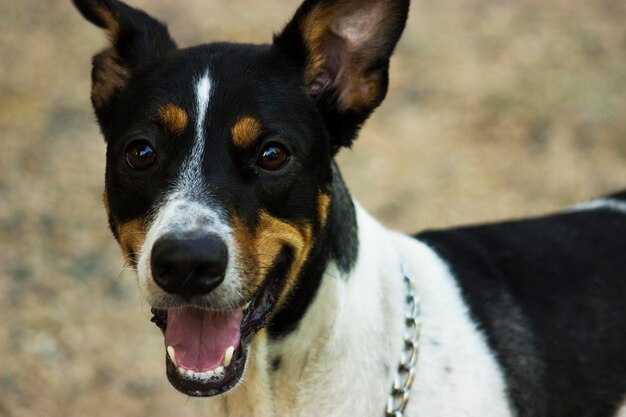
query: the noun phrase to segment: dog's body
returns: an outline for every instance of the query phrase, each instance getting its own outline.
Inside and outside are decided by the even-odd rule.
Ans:
[[[248,376],[240,388],[229,395],[211,402],[213,415],[257,416],[382,416],[400,355],[404,331],[405,291],[400,265],[404,262],[416,276],[417,290],[422,300],[423,322],[420,358],[412,395],[406,412],[407,416],[435,415],[482,416],[511,416],[503,374],[485,340],[470,317],[455,280],[449,275],[445,263],[428,247],[406,236],[386,230],[357,205],[359,252],[355,268],[344,274],[331,263],[316,297],[295,331],[280,340],[260,339],[254,349],[260,353],[251,365],[261,370]],[[274,370],[270,361],[278,357],[281,364]]]
[[[626,292],[624,246],[626,231],[626,192],[574,207],[559,214],[535,219],[420,234],[419,239],[434,249],[449,267],[463,295],[463,301],[497,361],[505,380],[510,404],[518,416],[623,416],[626,411],[617,414],[624,397],[626,365],[622,347],[626,340],[620,329],[626,328],[626,304],[621,301]]]
[[[164,26],[144,13],[115,0],[73,0],[86,18],[108,31],[112,46],[94,58],[92,101],[108,146],[105,199],[110,225],[130,264],[137,268],[140,286],[165,337],[167,378],[179,391],[194,396],[209,396],[210,416],[375,416],[383,414],[404,346],[406,297],[405,271],[412,275],[421,303],[420,353],[406,416],[523,417],[607,417],[626,414],[620,408],[626,389],[626,256],[626,194],[613,195],[546,218],[426,233],[412,238],[386,230],[352,200],[333,160],[340,147],[350,146],[361,125],[386,95],[389,59],[407,18],[408,0],[306,0],[272,45],[211,44],[179,50]]]
[[[359,207],[356,212],[359,231],[359,254],[355,269],[344,275],[331,264],[317,296],[295,332],[278,341],[259,339],[262,354],[254,358],[262,377],[254,372],[236,392],[212,403],[215,415],[242,415],[311,416],[380,415],[380,405],[386,401],[392,372],[399,359],[403,331],[404,293],[400,264],[406,262],[415,275],[417,290],[422,302],[421,354],[407,416],[587,416],[626,416],[623,406],[626,359],[623,350],[626,324],[624,238],[626,234],[626,193],[580,205],[557,215],[528,220],[424,233],[415,239],[386,230]],[[275,372],[267,361],[280,356],[280,365]]]

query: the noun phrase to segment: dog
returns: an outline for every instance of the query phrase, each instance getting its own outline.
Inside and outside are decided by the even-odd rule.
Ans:
[[[208,416],[314,416],[597,417],[626,415],[626,192],[591,201],[545,217],[421,233],[411,237],[385,229],[351,198],[333,158],[341,148],[350,147],[363,123],[381,103],[387,93],[389,60],[408,18],[409,0],[306,0],[270,45],[215,43],[179,50],[164,24],[119,0],[72,0],[84,17],[107,32],[111,45],[93,58],[91,100],[107,146],[104,201],[111,229],[129,263],[136,269],[141,289],[163,334],[166,375],[172,385],[185,395],[207,397]]]

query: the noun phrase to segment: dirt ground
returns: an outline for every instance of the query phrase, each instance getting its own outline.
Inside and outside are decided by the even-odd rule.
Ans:
[[[344,151],[339,158],[349,185],[357,199],[388,226],[408,231],[544,213],[626,186],[626,2],[618,0],[419,0],[414,3],[407,29],[392,62],[391,87],[386,103],[372,118],[352,151]],[[149,309],[140,298],[132,272],[124,270],[121,255],[108,231],[102,204],[104,145],[94,121],[88,100],[90,57],[105,45],[104,34],[80,18],[68,0],[0,0],[0,416],[91,416],[200,416],[203,402],[184,397],[173,390],[164,376],[162,336],[149,321]],[[299,0],[179,0],[131,0],[170,24],[171,31],[181,46],[215,40],[265,42],[286,22]]]

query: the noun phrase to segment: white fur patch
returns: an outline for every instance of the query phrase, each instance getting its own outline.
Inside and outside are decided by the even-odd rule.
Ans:
[[[603,198],[601,199],[593,200],[573,206],[568,211],[574,212],[579,211],[584,211],[599,210],[603,209],[615,211],[626,214],[626,202],[619,200],[608,198]]]
[[[432,415],[474,417],[507,417],[513,415],[507,396],[503,373],[487,343],[484,335],[472,320],[457,283],[445,262],[427,245],[398,233],[396,237],[402,256],[415,276],[417,292],[422,300],[422,321],[421,348],[411,402],[408,409],[410,415]]]
[[[399,360],[402,341],[405,288],[399,262],[404,261],[416,279],[416,286],[422,302],[422,319],[421,352],[418,360],[416,376],[406,416],[512,417],[502,373],[482,334],[471,320],[456,283],[444,262],[427,246],[408,237],[387,231],[361,208],[357,207],[359,253],[356,265],[348,276],[342,276],[334,264],[329,265],[315,299],[296,329],[286,337],[275,341],[263,339],[256,342],[269,345],[254,352],[251,361],[258,367],[269,367],[274,358],[281,357],[279,370],[269,375],[247,374],[244,385],[225,396],[209,400],[216,417],[242,417],[250,415],[261,417],[287,416],[292,417],[329,416],[382,416]]]
[[[176,187],[176,191],[188,194],[202,195],[203,191],[202,168],[202,163],[206,139],[204,133],[204,128],[210,100],[213,84],[207,71],[195,84],[196,100],[195,114],[196,122],[196,133],[193,147],[189,156],[182,165],[181,173]]]

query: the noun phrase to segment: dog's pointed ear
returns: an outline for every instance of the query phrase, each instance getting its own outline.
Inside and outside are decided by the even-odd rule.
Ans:
[[[350,146],[359,128],[376,107],[382,102],[387,92],[389,60],[407,20],[409,5],[409,0],[306,0],[297,11],[292,21],[288,23],[284,30],[274,38],[274,46],[302,67],[305,85],[309,93],[316,101],[325,119],[335,147]]]
[[[71,0],[84,17],[97,26],[106,30],[111,44],[109,48],[94,56],[93,61],[91,99],[101,126],[105,131],[108,119],[115,105],[115,101],[125,89],[132,74],[143,66],[157,59],[167,52],[176,48],[176,44],[170,36],[166,26],[142,11],[133,8],[117,0]]]

